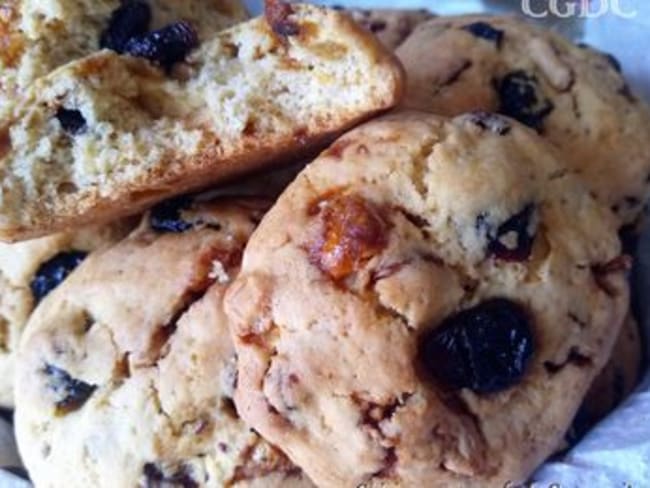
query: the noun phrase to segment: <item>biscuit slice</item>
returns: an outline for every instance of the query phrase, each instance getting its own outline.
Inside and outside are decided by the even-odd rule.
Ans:
[[[86,257],[88,253],[116,242],[125,236],[135,225],[130,218],[106,225],[89,227],[72,232],[65,232],[14,244],[0,243],[0,408],[13,408],[14,380],[14,366],[19,342],[26,323],[39,302],[65,279]]]
[[[0,177],[0,239],[19,239],[132,213],[172,195],[207,186],[218,181],[312,151],[340,131],[399,102],[403,75],[400,64],[373,36],[340,12],[308,5],[290,5],[269,1],[265,16],[242,23],[201,44],[182,58],[194,39],[185,23],[163,35],[165,50],[150,40],[132,49],[148,60],[104,51],[65,66],[34,83],[11,124],[0,131]]]
[[[576,45],[557,34],[515,17],[477,15],[435,18],[419,25],[396,52],[408,73],[408,86],[402,107],[429,111],[440,115],[453,116],[473,110],[498,112],[516,119],[535,130],[556,148],[571,170],[583,177],[598,200],[611,208],[619,217],[620,225],[634,224],[639,218],[650,194],[650,110],[647,104],[632,93],[622,73],[621,65],[613,56],[582,45]]]
[[[578,178],[570,174],[543,140],[517,122],[495,114],[473,113],[451,119],[415,112],[379,118],[347,133],[299,174],[265,216],[246,247],[242,269],[226,293],[225,303],[239,360],[235,402],[243,418],[269,441],[279,446],[318,486],[481,487],[522,483],[558,445],[596,374],[606,364],[628,308],[627,258],[621,255],[614,216],[591,197]]]
[[[21,96],[32,82],[68,62],[88,55],[103,48],[120,49],[120,45],[130,37],[144,34],[181,20],[192,23],[201,39],[209,38],[215,33],[247,18],[247,12],[239,0],[39,0],[3,2],[0,6],[0,109],[0,119],[7,117],[16,98]]]
[[[69,278],[43,301],[29,322],[18,358],[15,422],[20,453],[36,487],[129,487],[144,486],[305,488],[314,486],[283,453],[265,441],[240,420],[232,400],[236,377],[236,358],[222,306],[223,293],[238,271],[243,247],[269,203],[255,198],[205,200],[201,198],[167,201],[153,209],[136,231],[117,245],[89,256]]]
[[[396,49],[412,32],[416,26],[435,16],[426,9],[347,9],[345,11],[358,23],[371,32],[389,49]]]

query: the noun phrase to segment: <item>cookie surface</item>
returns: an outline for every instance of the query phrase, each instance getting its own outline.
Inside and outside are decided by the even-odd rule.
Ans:
[[[23,329],[37,304],[67,277],[66,276],[92,251],[115,242],[125,236],[132,227],[131,222],[125,221],[102,226],[89,228],[74,232],[62,233],[16,244],[0,243],[0,407],[13,408],[13,377],[15,357]]]
[[[542,30],[514,17],[463,16],[434,19],[420,25],[400,47],[397,53],[408,73],[408,87],[404,106],[450,116],[477,109],[504,113],[535,129],[558,148],[564,161],[586,180],[597,198],[611,207],[618,215],[622,224],[632,223],[637,219],[647,199],[650,180],[650,148],[646,142],[650,136],[650,113],[646,104],[631,93],[622,75],[618,61],[610,55],[574,45],[556,34]]]
[[[639,383],[641,375],[644,356],[643,351],[643,343],[638,324],[630,312],[625,320],[621,331],[612,351],[610,359],[591,385],[566,437],[566,442],[569,446],[574,444],[596,424],[602,420],[625,400]]]
[[[129,0],[125,2],[118,0],[23,0],[3,3],[0,7],[0,37],[3,48],[0,54],[0,120],[8,116],[11,106],[33,81],[49,73],[59,66],[107,47],[112,48],[110,40],[115,41],[116,35],[107,35],[111,30],[122,37],[141,35],[151,30],[156,30],[171,23],[183,20],[191,23],[196,29],[199,37],[203,39],[246,18],[247,14],[239,0]]]
[[[614,216],[595,201],[535,134],[510,119],[478,112],[448,121],[421,113],[404,113],[373,121],[345,135],[298,176],[262,221],[246,248],[241,272],[226,294],[226,312],[231,319],[240,366],[235,400],[241,415],[267,439],[281,447],[320,486],[486,486],[521,481],[557,447],[594,375],[606,361],[629,304],[624,270],[630,264],[621,257]]]
[[[374,34],[384,45],[390,49],[395,49],[411,34],[416,26],[425,21],[433,17],[433,14],[424,9],[417,10],[385,9],[344,9],[355,21]]]
[[[340,12],[312,6],[269,1],[265,15],[221,32],[197,46],[189,24],[175,24],[156,40],[146,39],[134,46],[135,57],[104,51],[66,65],[32,85],[8,127],[0,130],[0,237],[9,240],[39,235],[59,228],[100,221],[135,212],[167,197],[210,186],[229,177],[278,163],[299,160],[301,154],[315,150],[336,133],[397,103],[402,91],[402,69],[396,59],[373,36]]]
[[[254,199],[221,201],[173,200],[154,208],[138,230],[114,247],[91,255],[69,278],[44,301],[31,320],[23,342],[18,366],[15,422],[20,451],[36,486],[297,486],[311,486],[285,456],[265,442],[239,420],[231,398],[236,378],[235,356],[221,305],[223,291],[237,270],[243,246],[268,203]]]

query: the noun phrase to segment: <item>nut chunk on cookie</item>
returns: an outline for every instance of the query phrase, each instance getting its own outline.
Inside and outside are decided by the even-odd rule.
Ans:
[[[306,488],[314,486],[282,452],[266,442],[239,419],[232,397],[237,378],[236,357],[222,305],[224,290],[237,273],[243,247],[269,203],[258,199],[206,199],[202,197],[175,200],[153,210],[129,237],[112,247],[90,255],[69,279],[44,299],[27,326],[18,360],[15,423],[20,451],[35,485],[45,487],[154,487],[158,486],[209,487],[285,487]]]
[[[33,85],[7,127],[0,127],[0,167],[0,238],[13,239],[44,233],[50,230],[133,212],[157,201],[281,160],[297,159],[303,153],[313,151],[338,132],[379,111],[393,107],[401,94],[403,72],[398,62],[372,35],[338,11],[307,5],[291,5],[269,0],[265,16],[245,22],[200,43],[189,24],[181,23],[126,41],[123,55],[107,50],[66,65]]]
[[[558,446],[590,383],[608,357],[628,307],[627,258],[621,257],[614,215],[595,201],[535,132],[508,118],[479,112],[449,120],[432,115],[405,112],[373,121],[345,135],[303,170],[261,222],[244,253],[242,271],[226,293],[226,312],[230,318],[240,365],[235,402],[244,419],[271,442],[283,449],[320,486],[501,486],[507,481],[521,481]]]
[[[408,74],[407,90],[403,104],[405,108],[424,110],[447,116],[454,116],[473,110],[495,111],[513,118],[537,131],[558,149],[561,157],[571,169],[583,177],[598,200],[612,208],[623,224],[635,223],[650,195],[650,110],[646,104],[632,95],[617,60],[611,55],[572,43],[555,33],[543,30],[525,21],[512,17],[486,16],[457,16],[433,19],[419,25],[396,51]]]

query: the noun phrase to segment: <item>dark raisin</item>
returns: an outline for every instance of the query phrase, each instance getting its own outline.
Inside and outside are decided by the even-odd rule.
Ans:
[[[181,466],[171,473],[167,474],[159,467],[153,463],[146,463],[143,468],[143,472],[145,480],[144,486],[147,488],[160,488],[172,486],[174,487],[189,488],[198,488],[199,484],[192,478],[187,467],[185,466]]]
[[[509,133],[511,129],[511,126],[507,119],[497,114],[480,111],[476,111],[469,114],[468,117],[469,121],[484,130],[488,130],[499,135],[505,135]]]
[[[129,40],[134,37],[144,35],[148,30],[151,19],[151,11],[149,5],[143,1],[133,0],[127,0],[117,9],[112,14],[107,28],[102,33],[100,39],[100,47],[114,50],[119,53],[123,53],[126,45]]]
[[[487,232],[488,243],[487,248],[487,254],[501,260],[518,262],[525,261],[530,256],[534,240],[535,233],[532,223],[535,207],[532,203],[523,208],[523,210],[513,216],[500,225],[495,231],[487,224],[485,215],[479,215],[477,219],[477,229],[485,228]]]
[[[619,73],[622,73],[622,66],[620,62],[616,57],[609,53],[603,52],[602,54],[608,62],[612,67],[615,70]]]
[[[543,121],[552,111],[554,107],[550,100],[546,99],[541,95],[538,81],[536,77],[527,74],[523,71],[514,71],[503,78],[498,84],[498,88],[500,103],[499,113],[509,116],[530,127],[538,131],[543,130]]]
[[[53,391],[58,399],[55,402],[57,415],[63,415],[77,410],[82,407],[98,387],[74,378],[68,373],[62,369],[52,365],[48,364],[43,369],[44,374],[49,377],[47,385],[49,389]]]
[[[149,219],[151,228],[159,232],[172,233],[180,233],[191,229],[195,224],[183,220],[181,216],[181,212],[191,206],[192,200],[188,197],[183,196],[168,200],[161,203],[156,206],[151,210]]]
[[[387,26],[386,22],[382,20],[374,20],[376,21],[372,21],[369,25],[368,28],[371,32],[375,33],[383,31]]]
[[[67,109],[62,107],[57,110],[56,117],[64,130],[71,135],[76,135],[81,134],[86,131],[87,127],[86,121],[81,112],[75,109]]]
[[[39,302],[65,279],[87,256],[87,252],[77,251],[71,251],[58,254],[40,266],[30,284],[30,287],[35,301]]]
[[[500,47],[504,36],[504,31],[497,29],[493,27],[489,24],[484,22],[477,22],[464,26],[463,29],[468,32],[475,36],[495,43],[497,47]]]
[[[527,314],[521,306],[507,299],[492,299],[448,318],[437,328],[425,335],[421,343],[420,355],[427,371],[444,384],[453,389],[468,388],[478,393],[489,393],[501,391],[514,385],[522,379],[533,352],[533,338]]]
[[[176,63],[184,60],[188,53],[198,45],[198,40],[197,33],[189,23],[183,21],[170,24],[160,29],[144,35],[133,37],[127,41],[124,48],[124,52],[133,56],[145,58],[160,65],[168,70]]]

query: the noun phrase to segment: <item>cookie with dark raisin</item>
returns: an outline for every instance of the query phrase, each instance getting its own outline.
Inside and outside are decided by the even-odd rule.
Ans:
[[[448,119],[419,112],[403,112],[372,121],[348,133],[304,169],[265,216],[245,250],[242,271],[228,289],[225,302],[240,363],[235,403],[245,420],[271,442],[286,450],[319,486],[494,486],[522,482],[557,447],[594,377],[607,360],[628,307],[628,289],[614,215],[598,204],[537,133],[504,116],[475,113]]]
[[[115,242],[124,237],[134,227],[135,221],[125,220],[106,225],[91,227],[74,232],[61,233],[33,240],[12,244],[0,243],[0,407],[13,408],[14,381],[13,376],[15,358],[24,328],[36,306],[66,279],[86,257],[90,252]]]
[[[650,147],[646,143],[650,135],[650,111],[644,101],[634,97],[623,75],[621,64],[613,56],[582,45],[575,45],[556,33],[542,29],[515,17],[476,15],[438,18],[420,24],[396,51],[408,74],[407,91],[402,106],[448,116],[479,110],[504,114],[528,126],[550,141],[572,170],[584,177],[594,195],[618,215],[621,225],[634,224],[639,217],[650,194]]]
[[[395,49],[409,36],[416,26],[435,16],[426,9],[415,10],[403,9],[352,9],[345,10],[356,22],[371,32],[387,47],[391,49]]]
[[[79,486],[286,487],[305,488],[314,486],[281,451],[267,443],[240,420],[231,398],[237,379],[235,352],[221,305],[224,291],[237,272],[245,243],[269,204],[266,200],[255,198],[208,198],[203,195],[170,202],[168,208],[183,209],[176,212],[154,210],[144,216],[138,229],[116,245],[91,253],[68,279],[48,295],[31,318],[18,359],[15,422],[19,447],[32,480],[37,486]]]
[[[106,19],[108,30],[101,35],[107,48],[75,60],[36,80],[18,100],[8,127],[0,123],[0,162],[5,169],[0,185],[0,239],[15,240],[31,238],[97,221],[131,215],[177,195],[203,190],[245,174],[298,162],[324,148],[337,134],[397,104],[402,95],[404,74],[392,52],[346,15],[333,9],[278,0],[267,0],[265,14],[223,30],[216,28],[206,37],[191,17],[179,17],[160,26],[153,4],[150,9],[152,20],[147,26],[145,11],[131,0]],[[213,3],[191,1],[184,7],[198,14]],[[214,0],[213,10],[218,12],[229,3]]]
[[[160,29],[167,29],[182,22],[190,24],[195,35],[202,39],[245,19],[249,16],[240,0],[105,0],[20,0],[0,4],[0,36],[2,47],[0,54],[0,121],[8,116],[12,105],[19,99],[32,82],[70,61],[83,57],[103,49],[110,49],[120,53],[136,50],[136,54],[155,58],[157,62],[166,65],[178,56],[157,54],[149,39]],[[73,114],[64,114],[63,119],[72,122],[73,127],[80,127],[79,118]],[[127,49],[127,43],[134,38],[142,39],[137,45]]]

